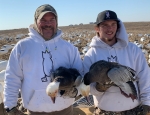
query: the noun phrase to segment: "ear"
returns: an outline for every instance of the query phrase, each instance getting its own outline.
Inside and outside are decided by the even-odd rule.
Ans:
[[[95,26],[95,31],[98,32],[99,32],[99,27],[97,26]]]

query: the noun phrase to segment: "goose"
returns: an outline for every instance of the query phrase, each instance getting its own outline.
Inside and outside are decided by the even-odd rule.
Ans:
[[[8,60],[2,60],[4,61],[0,61],[0,71],[5,70],[8,62]]]
[[[51,80],[52,82],[49,83],[46,89],[46,92],[48,96],[50,96],[54,104],[55,102],[55,100],[58,93],[60,93],[61,96],[68,96],[72,98],[75,98],[77,96],[78,92],[78,91],[82,93],[81,94],[85,95],[89,93],[90,92],[86,93],[85,93],[86,91],[84,90],[88,89],[89,92],[89,85],[88,88],[85,88],[87,87],[82,84],[84,83],[81,83],[83,78],[82,77],[78,71],[79,70],[77,70],[73,68],[68,68],[70,69],[63,67],[59,67],[53,74]]]
[[[7,49],[0,49],[0,56],[9,52],[8,51]]]
[[[4,45],[0,48],[3,49],[9,50],[13,48],[13,46],[11,45]]]
[[[85,85],[89,85],[91,83],[95,82],[99,83],[100,87],[100,91],[104,92],[110,87],[114,85],[115,85],[120,88],[121,94],[123,94],[125,97],[130,98],[134,101],[134,99],[137,99],[137,91],[133,82],[135,81],[134,77],[135,73],[135,71],[129,67],[121,65],[117,63],[113,62],[108,62],[104,60],[100,60],[91,65],[89,72],[86,73],[84,77],[84,83]]]

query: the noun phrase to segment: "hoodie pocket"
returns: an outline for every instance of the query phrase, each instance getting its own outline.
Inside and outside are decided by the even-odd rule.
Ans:
[[[54,104],[51,99],[46,93],[46,89],[41,89],[43,90],[35,90],[30,100],[27,108],[32,111],[43,112],[43,111],[46,112],[58,111],[70,106],[71,104],[72,106],[73,100],[71,98],[67,99],[66,99],[62,97],[57,96]]]
[[[30,110],[35,111],[36,110],[37,111],[41,111],[49,108],[50,107],[44,105],[48,105],[52,104],[52,101],[50,97],[46,94],[46,90],[44,89],[40,90],[35,90],[29,102],[28,107]]]

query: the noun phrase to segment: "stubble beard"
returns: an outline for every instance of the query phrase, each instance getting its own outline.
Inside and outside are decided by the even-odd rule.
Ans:
[[[41,34],[44,38],[44,39],[48,40],[51,39],[51,38],[55,33],[54,27],[50,26],[45,26],[41,28]],[[50,31],[52,33],[51,36],[47,37],[49,38],[45,37],[46,35],[45,34],[49,33],[47,32],[43,32],[46,31]]]

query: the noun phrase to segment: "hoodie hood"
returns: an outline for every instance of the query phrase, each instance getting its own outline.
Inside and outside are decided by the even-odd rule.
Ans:
[[[119,19],[120,23],[119,21],[120,27],[117,32],[116,34],[117,42],[118,43],[115,43],[112,47],[116,48],[120,48],[125,47],[128,45],[129,39],[128,41],[128,36],[124,25],[122,21],[120,20]],[[110,47],[110,46],[101,40],[98,36],[94,36],[92,39],[92,41],[90,45],[92,47]]]

